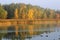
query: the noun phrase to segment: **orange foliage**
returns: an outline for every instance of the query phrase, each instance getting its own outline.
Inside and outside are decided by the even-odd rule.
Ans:
[[[28,19],[33,19],[34,10],[32,9],[30,9],[28,13]]]

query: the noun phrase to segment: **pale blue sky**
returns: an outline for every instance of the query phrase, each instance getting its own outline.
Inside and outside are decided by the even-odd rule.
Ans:
[[[42,6],[40,7],[47,8],[55,9],[58,10],[56,9],[60,10],[60,0],[0,0],[1,5],[2,4],[6,4],[17,3],[22,3],[35,5]]]

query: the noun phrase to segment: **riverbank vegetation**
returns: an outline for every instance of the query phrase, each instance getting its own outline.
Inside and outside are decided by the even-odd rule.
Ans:
[[[0,19],[53,19],[60,18],[60,16],[59,18],[60,12],[60,10],[55,10],[46,8],[46,9],[39,6],[35,6],[34,4],[34,6],[29,4],[19,3],[21,4],[15,4],[14,3],[7,5],[8,4],[2,5],[0,5]],[[59,14],[58,16],[57,14],[58,14]]]

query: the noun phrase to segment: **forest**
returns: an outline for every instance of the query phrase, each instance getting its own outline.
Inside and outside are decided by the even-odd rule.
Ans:
[[[43,8],[39,6],[29,4],[19,3],[20,4],[16,3],[17,4],[13,3],[11,4],[7,4],[1,5],[0,3],[0,19],[56,19],[57,18],[57,14],[60,14],[60,10],[55,10],[47,8]]]

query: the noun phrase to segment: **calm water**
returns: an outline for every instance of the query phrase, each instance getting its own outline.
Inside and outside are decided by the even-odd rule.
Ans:
[[[7,28],[3,29],[2,27],[0,30],[0,40],[60,40],[60,25],[56,24],[29,24],[23,25],[19,24],[18,27],[18,35],[16,37],[16,31],[14,26],[12,26],[12,25]]]

